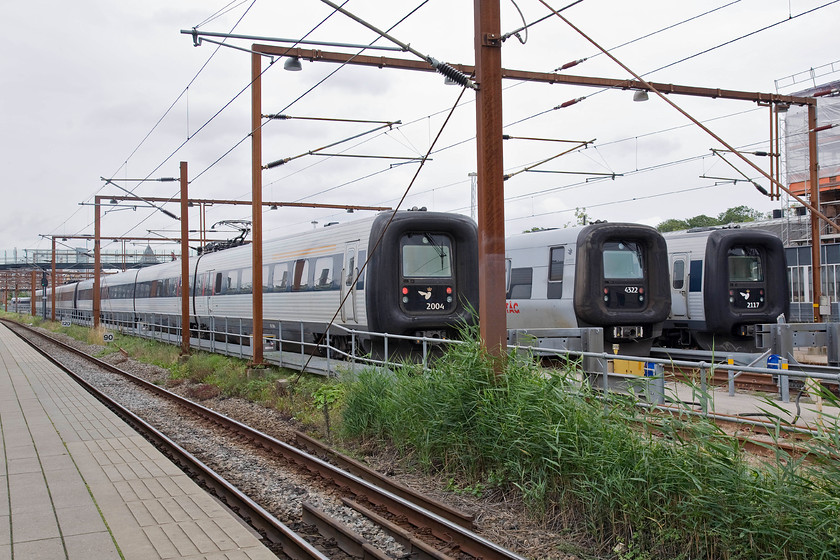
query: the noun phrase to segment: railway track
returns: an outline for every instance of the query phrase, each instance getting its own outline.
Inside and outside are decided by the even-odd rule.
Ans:
[[[764,393],[778,393],[778,387],[772,377],[764,374],[752,372],[740,372],[735,379],[735,389]],[[682,381],[695,382],[700,378],[700,370],[695,368],[691,368],[671,366],[666,366],[665,370],[666,374],[666,378]],[[712,375],[708,378],[708,382],[712,385],[718,387],[727,387],[729,382],[728,370],[721,368],[715,368]],[[737,367],[733,367],[737,372]]]
[[[91,356],[42,333],[19,324],[3,322],[54,363],[76,379],[88,390],[163,450],[184,470],[202,482],[259,531],[281,556],[298,560],[308,558],[377,558],[406,557],[426,559],[522,559],[517,555],[473,532],[473,516],[459,511],[405,487],[301,433],[295,434],[298,447],[272,437]],[[113,388],[118,378],[121,385],[129,384],[145,395],[128,397],[132,405],[119,404],[119,398],[105,394],[123,391]],[[50,355],[55,351],[43,349],[50,344],[89,365],[71,367]],[[168,436],[166,427],[173,417],[191,434],[185,438]],[[279,480],[281,486],[294,486],[284,498],[262,492],[266,485],[277,485]],[[93,369],[108,377],[101,388]],[[250,473],[257,473],[257,481],[244,481]],[[35,345],[28,337],[35,337],[45,342]],[[251,455],[244,459],[231,457],[237,453]],[[296,471],[290,474],[281,473],[283,469]],[[223,458],[213,454],[221,451]]]

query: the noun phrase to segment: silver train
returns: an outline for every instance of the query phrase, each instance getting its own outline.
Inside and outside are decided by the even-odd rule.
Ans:
[[[420,211],[404,211],[394,214],[388,212],[263,243],[263,296],[264,334],[279,334],[283,340],[318,342],[330,323],[355,330],[437,338],[452,338],[460,324],[472,321],[471,310],[478,300],[477,229],[471,219],[460,215]],[[189,291],[191,326],[199,332],[228,338],[252,332],[252,247],[241,246],[191,258]],[[181,262],[170,262],[104,277],[101,281],[101,318],[104,323],[137,325],[143,314],[159,314],[160,327],[175,330],[180,326]],[[92,316],[93,280],[57,287],[56,313],[84,318]],[[343,330],[330,331],[332,345],[350,342]]]
[[[789,306],[787,272],[784,248],[780,238],[769,232],[752,229],[724,228],[700,228],[683,232],[668,233],[664,235],[668,247],[671,282],[671,311],[658,344],[667,347],[680,347],[743,352],[755,352],[754,328],[756,324],[776,322],[780,315],[788,315]]]
[[[647,355],[654,339],[659,336],[670,307],[668,284],[667,251],[664,239],[655,229],[644,225],[623,223],[598,223],[580,227],[546,230],[515,235],[506,239],[507,295],[507,327],[513,329],[603,327],[605,349],[610,352],[617,343],[619,353],[627,355]]]
[[[27,314],[31,313],[31,298],[28,296],[22,296],[18,297],[12,297],[8,299],[7,304],[8,311],[20,314]]]

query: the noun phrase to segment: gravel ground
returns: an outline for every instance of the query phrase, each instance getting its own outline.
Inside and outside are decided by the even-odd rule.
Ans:
[[[282,521],[294,529],[300,525],[300,502],[308,501],[332,515],[343,515],[347,523],[377,546],[386,548],[394,558],[404,557],[400,546],[365,522],[358,514],[341,505],[334,490],[323,486],[265,453],[255,453],[247,443],[234,441],[221,430],[174,412],[175,406],[134,388],[127,382],[108,374],[94,371],[81,359],[68,354],[66,365],[97,386],[108,387],[118,400],[143,418],[153,416],[156,426],[264,505]],[[569,535],[538,524],[524,512],[523,504],[513,497],[494,491],[483,496],[445,491],[450,482],[447,478],[417,472],[405,467],[394,450],[367,447],[352,450],[353,455],[378,471],[387,474],[405,485],[425,493],[440,501],[475,515],[477,534],[527,558],[554,560],[574,560],[579,557],[563,551],[581,549]],[[282,441],[294,444],[294,432],[302,428],[299,423],[274,410],[237,398],[215,397],[199,401],[202,405],[222,413]],[[189,382],[171,385],[167,370],[139,362],[117,352],[102,359],[121,369],[183,395],[197,394],[195,385]],[[89,354],[98,354],[104,347],[83,343],[59,333],[48,334]]]

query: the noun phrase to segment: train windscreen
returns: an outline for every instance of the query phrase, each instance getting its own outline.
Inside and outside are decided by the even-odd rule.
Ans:
[[[425,234],[406,234],[401,241],[403,278],[448,278],[452,276],[451,241],[447,236],[442,235],[423,233]]]
[[[604,279],[643,279],[644,275],[643,260],[642,250],[639,244],[635,242],[616,241],[604,243],[603,253]]]
[[[760,252],[757,248],[749,247],[732,247],[728,252],[729,282],[763,282],[763,270]]]

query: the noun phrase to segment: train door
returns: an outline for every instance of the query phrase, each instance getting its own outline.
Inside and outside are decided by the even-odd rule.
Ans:
[[[216,287],[217,277],[222,276],[214,270],[210,270],[205,273],[206,277],[203,296],[204,297],[208,316],[212,316],[214,311],[213,306],[213,295]]]
[[[672,319],[685,319],[689,318],[687,297],[688,291],[688,253],[671,253],[670,258],[671,292],[671,315]]]
[[[340,296],[343,303],[341,306],[341,318],[342,322],[358,322],[356,311],[357,305],[357,284],[354,282],[358,276],[359,272],[358,253],[358,248],[359,240],[346,243],[344,255],[341,280],[340,281]]]

